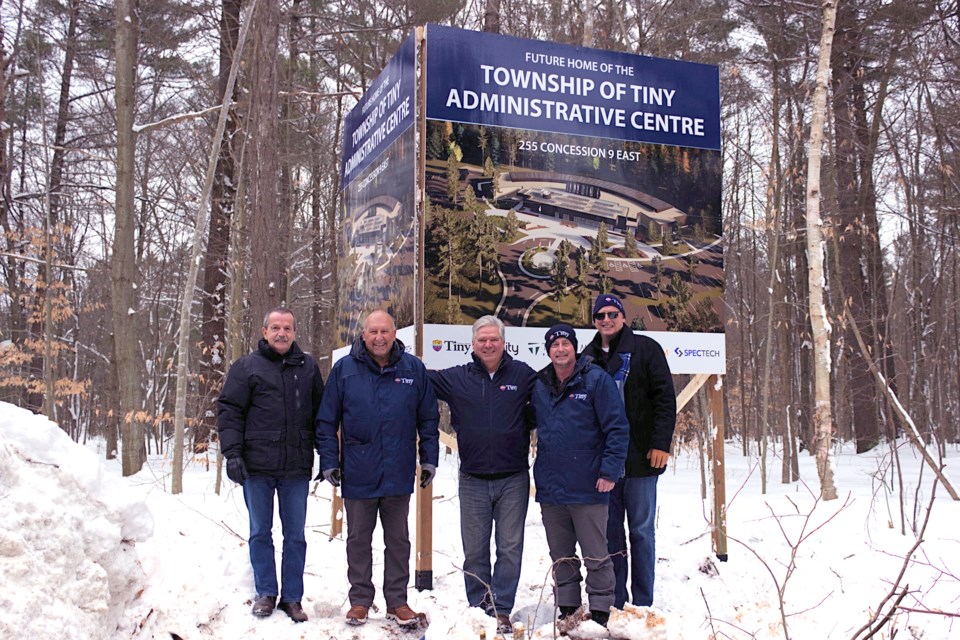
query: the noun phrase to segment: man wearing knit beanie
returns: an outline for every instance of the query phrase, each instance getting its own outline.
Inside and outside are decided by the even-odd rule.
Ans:
[[[566,338],[572,345],[574,352],[578,351],[578,343],[575,330],[570,325],[563,323],[559,323],[549,329],[545,337],[545,344],[548,354],[552,344],[559,338]]]
[[[555,604],[560,610],[559,631],[564,632],[576,622],[581,600],[581,562],[577,555],[578,544],[587,570],[586,587],[591,619],[605,627],[614,600],[615,579],[611,560],[607,553],[606,526],[609,492],[622,475],[628,437],[628,425],[618,390],[612,378],[585,357],[577,358],[577,339],[575,330],[568,324],[556,324],[546,332],[545,343],[551,363],[538,373],[531,398],[538,432],[537,456],[534,468],[534,477],[550,554],[555,564],[554,581]]]
[[[591,357],[595,364],[605,369],[620,390],[630,427],[630,438],[624,476],[611,491],[607,530],[608,550],[612,556],[616,582],[616,607],[622,609],[627,599],[627,577],[629,564],[631,602],[638,606],[652,606],[656,562],[655,535],[656,494],[658,478],[666,470],[675,425],[676,403],[672,377],[663,349],[651,338],[635,334],[626,324],[626,314],[621,300],[612,294],[600,294],[593,307],[593,320],[597,333],[582,354]],[[629,563],[627,557],[627,538],[624,527],[626,522],[629,527]]]

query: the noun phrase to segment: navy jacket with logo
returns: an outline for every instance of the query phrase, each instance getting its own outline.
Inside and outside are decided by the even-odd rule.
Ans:
[[[626,326],[612,341],[609,355],[602,351],[599,331],[591,343],[584,348],[582,354],[592,357],[595,364],[604,368],[614,379],[621,391],[630,427],[630,440],[625,470],[626,477],[645,477],[663,474],[667,467],[655,469],[650,466],[647,454],[652,448],[670,453],[676,420],[676,399],[671,372],[667,360],[659,343],[646,336],[635,334]]]
[[[320,404],[324,388],[322,376],[314,359],[293,342],[285,355],[279,355],[261,338],[257,350],[239,359],[231,366],[218,400],[217,424],[221,450],[225,458],[242,457],[249,474],[261,476],[294,477],[310,476],[312,472],[314,447],[314,417]]]
[[[530,433],[525,416],[536,376],[534,369],[505,353],[492,379],[483,364],[474,353],[472,362],[429,373],[439,400],[448,402],[451,412],[451,424],[457,435],[461,471],[473,475],[492,475],[525,472],[528,468]]]
[[[561,387],[552,364],[539,372],[532,397],[538,435],[534,474],[537,501],[546,504],[603,504],[609,502],[609,493],[597,492],[596,483],[599,478],[617,482],[623,474],[629,434],[629,428],[616,384],[606,372],[592,364],[589,357],[581,356],[577,361],[572,375]]]
[[[350,354],[337,362],[331,370],[316,421],[316,438],[321,470],[340,468],[342,473],[342,496],[348,499],[364,499],[412,494],[414,488],[418,447],[420,463],[437,465],[439,456],[438,408],[435,394],[422,361],[406,352],[401,341],[396,340],[387,365],[381,368],[366,350],[361,338],[353,344]]]

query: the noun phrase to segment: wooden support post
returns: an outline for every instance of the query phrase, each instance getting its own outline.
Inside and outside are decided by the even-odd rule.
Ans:
[[[420,487],[418,482],[416,489],[416,520],[417,524],[416,539],[416,565],[414,585],[418,591],[432,590],[432,495],[433,489],[432,484],[425,489]]]
[[[713,531],[713,544],[715,553],[718,559],[725,562],[728,558],[727,541],[725,486],[725,457],[724,453],[725,431],[723,412],[722,389],[722,378],[714,374],[707,385],[708,404],[710,413],[708,417],[708,426],[712,426],[713,438],[711,459],[713,479],[713,502],[712,509]]]
[[[426,83],[421,80],[418,84],[417,97],[417,124],[420,143],[418,150],[415,192],[418,235],[418,249],[417,264],[421,266],[417,274],[415,292],[415,309],[421,310],[415,315],[415,335],[414,346],[415,354],[422,359],[424,354],[423,341],[424,328],[423,323],[424,296],[425,286],[424,254],[426,222],[425,218],[426,208],[425,174],[426,158],[426,118],[424,117],[426,100]],[[416,546],[414,587],[419,591],[432,590],[432,485],[423,490],[418,483],[415,490],[416,502]],[[421,78],[426,66],[426,44],[424,27],[416,27],[416,57],[417,75]],[[417,479],[421,472],[418,466]]]
[[[342,534],[343,524],[343,502],[341,497],[338,492],[337,488],[331,487],[332,496],[331,503],[331,516],[330,537],[337,537]]]

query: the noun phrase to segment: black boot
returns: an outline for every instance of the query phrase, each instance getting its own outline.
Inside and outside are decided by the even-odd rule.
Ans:
[[[608,611],[592,610],[591,613],[591,619],[598,624],[606,628],[609,618],[609,614],[610,615]]]
[[[560,621],[574,614],[578,610],[579,606],[560,606],[559,609],[560,612],[558,618]]]

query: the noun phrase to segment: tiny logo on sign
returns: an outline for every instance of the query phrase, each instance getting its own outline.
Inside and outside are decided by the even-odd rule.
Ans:
[[[433,340],[432,341],[432,347],[435,352],[437,352],[441,351],[443,343],[443,341],[439,339],[435,339]]]

